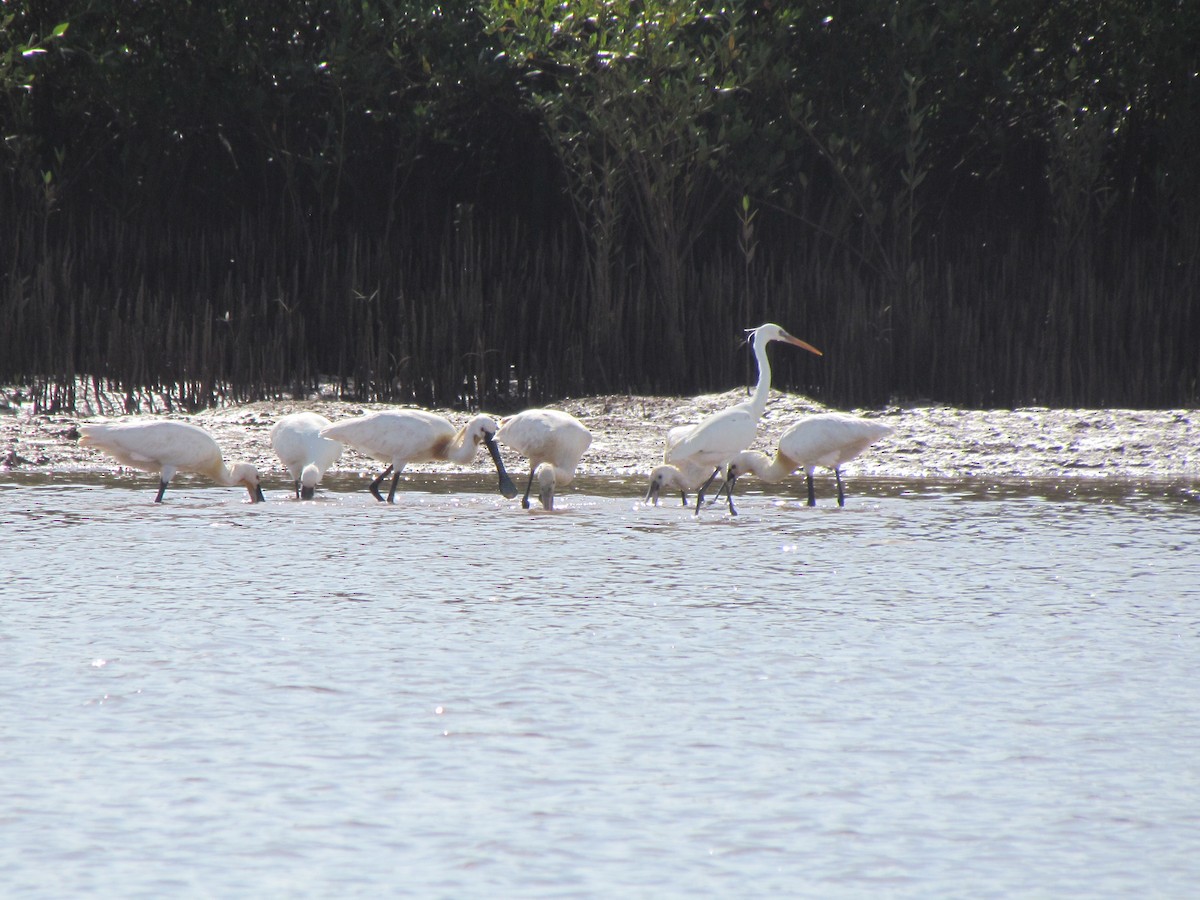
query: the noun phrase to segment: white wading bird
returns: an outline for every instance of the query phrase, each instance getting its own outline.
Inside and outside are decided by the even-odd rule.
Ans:
[[[828,413],[811,416],[796,423],[781,434],[773,461],[758,451],[748,451],[737,454],[729,464],[725,489],[732,495],[734,483],[739,476],[748,472],[767,482],[777,483],[802,467],[806,473],[808,506],[816,506],[813,478],[814,469],[819,466],[833,469],[837,481],[838,505],[844,507],[845,501],[840,466],[857,457],[870,446],[893,431],[888,425],[840,413]]]
[[[204,475],[220,484],[228,486],[241,485],[247,488],[253,503],[265,500],[254,464],[239,462],[226,467],[218,444],[205,430],[192,424],[162,420],[88,424],[80,425],[80,445],[96,447],[124,465],[159,475],[159,487],[155,502],[162,502],[165,491],[172,477],[179,471]]]
[[[655,468],[650,474],[650,482],[644,502],[658,504],[659,496],[662,491],[676,490],[680,492],[683,506],[687,506],[687,493],[696,491],[707,482],[710,475],[709,468],[685,459],[679,459],[674,464],[666,463]],[[664,454],[664,461],[670,454],[673,446],[696,425],[675,426],[669,431]]]
[[[326,470],[338,460],[344,449],[339,442],[319,435],[322,429],[330,426],[331,422],[323,416],[310,412],[300,412],[287,415],[279,419],[270,431],[270,442],[275,452],[292,477],[297,499],[313,499],[316,486],[321,480]]]
[[[758,381],[750,399],[708,416],[668,448],[666,462],[677,465],[682,461],[712,470],[712,474],[697,492],[695,512],[699,513],[705,490],[735,455],[748,448],[755,439],[758,422],[764,412],[770,390],[771,370],[766,350],[767,344],[772,341],[785,341],[820,356],[821,351],[790,334],[778,325],[767,323],[750,331],[758,369]],[[730,496],[730,514],[737,515]]]
[[[500,490],[505,497],[516,497],[516,490],[505,470],[494,440],[497,427],[495,420],[488,415],[477,415],[458,431],[445,417],[424,410],[407,409],[379,412],[341,421],[323,429],[320,435],[353,447],[364,454],[387,464],[387,468],[377,476],[368,489],[382,503],[384,499],[379,490],[380,484],[390,472],[393,476],[386,502],[393,503],[400,474],[407,464],[442,461],[465,465],[472,463],[481,442],[486,445],[494,461],[499,477]]]
[[[591,434],[579,420],[564,412],[548,409],[531,409],[503,419],[496,439],[529,459],[530,475],[522,502],[522,508],[529,509],[529,497],[536,474],[539,485],[539,499],[544,509],[552,510],[555,487],[568,485],[573,479],[577,465],[592,440]]]

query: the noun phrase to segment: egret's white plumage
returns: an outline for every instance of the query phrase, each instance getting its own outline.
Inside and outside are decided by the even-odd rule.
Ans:
[[[772,341],[784,341],[818,355],[823,355],[816,348],[793,336],[776,324],[766,323],[752,330],[751,338],[758,369],[758,381],[750,399],[708,416],[689,430],[668,448],[666,463],[678,465],[682,461],[711,470],[712,474],[698,492],[696,510],[698,514],[705,489],[736,454],[747,449],[755,439],[758,422],[764,413],[770,389],[771,370],[765,347]],[[730,497],[730,512],[736,514]]]
[[[387,468],[371,483],[369,490],[380,502],[384,500],[379,490],[380,484],[389,473],[394,474],[386,502],[393,503],[400,473],[408,463],[449,462],[464,465],[472,462],[481,443],[487,446],[497,469],[502,493],[507,497],[515,497],[516,491],[504,468],[495,440],[497,423],[491,416],[477,415],[457,431],[445,417],[423,410],[407,409],[380,412],[340,421],[321,430],[320,435],[353,447],[364,454],[387,464]]]
[[[287,415],[279,419],[271,429],[270,442],[276,454],[289,472],[295,485],[296,497],[300,499],[312,499],[316,486],[321,480],[327,469],[339,459],[343,451],[342,443],[320,435],[320,431],[333,424],[323,416],[310,412],[300,412]]]
[[[758,451],[747,451],[737,454],[727,468],[727,486],[731,494],[736,478],[748,472],[765,481],[777,483],[799,469],[806,471],[808,506],[815,506],[813,474],[816,467],[825,467],[833,470],[837,483],[839,507],[845,505],[843,484],[840,475],[841,466],[860,455],[867,448],[893,431],[891,427],[878,422],[840,413],[827,413],[808,417],[792,425],[780,436],[773,460]]]
[[[504,419],[496,436],[498,441],[528,458],[530,463],[530,477],[521,503],[524,508],[529,508],[529,495],[536,474],[539,486],[539,499],[544,509],[552,510],[555,487],[567,485],[572,481],[580,459],[593,440],[590,432],[578,419],[564,412],[548,409],[530,409]]]
[[[155,502],[161,502],[168,484],[177,471],[201,474],[220,484],[228,486],[239,485],[246,487],[253,503],[264,499],[255,465],[239,462],[226,466],[217,442],[204,430],[192,424],[166,420],[150,420],[84,424],[80,426],[80,445],[96,447],[124,465],[159,475],[159,487]]]

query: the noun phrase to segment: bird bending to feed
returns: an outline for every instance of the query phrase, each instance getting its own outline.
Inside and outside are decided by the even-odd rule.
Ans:
[[[840,475],[840,466],[858,456],[870,446],[893,431],[891,427],[872,421],[840,413],[829,413],[811,416],[792,425],[780,437],[773,461],[758,451],[747,451],[737,454],[729,464],[725,488],[731,495],[736,478],[748,472],[767,482],[777,483],[802,467],[806,473],[808,506],[816,506],[813,478],[814,469],[819,466],[832,469],[837,480],[838,506],[845,507],[843,484]]]
[[[650,481],[644,502],[658,504],[660,491],[675,490],[680,492],[683,506],[687,506],[687,493],[696,491],[707,482],[710,473],[708,467],[697,464],[687,459],[679,459],[674,464],[665,463],[654,468],[650,474]],[[664,460],[668,458],[675,443],[692,430],[695,425],[686,425],[673,427],[668,434],[664,456]]]
[[[709,470],[684,461],[679,464],[661,464],[651,471],[649,485],[644,502],[653,502],[656,506],[661,492],[674,490],[679,492],[684,506],[688,506],[687,493],[698,491],[700,487],[709,481],[710,475]]]
[[[770,389],[771,370],[766,350],[767,344],[773,341],[787,342],[820,356],[822,351],[791,335],[777,324],[766,323],[750,331],[758,372],[758,381],[750,399],[708,416],[668,447],[666,463],[679,465],[682,460],[713,472],[698,490],[695,510],[698,515],[706,488],[738,453],[747,449],[755,439],[758,421],[764,413]],[[730,513],[736,515],[731,494],[729,500]]]
[[[249,463],[239,462],[226,466],[217,442],[204,430],[192,424],[166,420],[151,420],[88,424],[80,425],[80,445],[94,447],[113,457],[121,464],[159,475],[159,487],[155,502],[160,503],[171,479],[178,472],[202,474],[220,484],[228,486],[242,485],[248,490],[252,503],[264,500],[256,467]]]
[[[555,488],[571,483],[582,455],[591,444],[592,436],[579,420],[564,412],[548,409],[531,409],[503,419],[496,439],[529,459],[530,474],[521,507],[528,509],[530,505],[529,498],[535,476],[539,485],[539,499],[544,509],[552,511]]]
[[[449,462],[464,465],[472,463],[481,442],[487,446],[497,470],[501,492],[506,497],[516,497],[516,489],[504,468],[495,440],[497,424],[491,416],[477,415],[458,430],[444,417],[418,408],[373,413],[338,422],[321,430],[320,435],[352,447],[388,466],[370,483],[369,490],[381,503],[384,499],[378,487],[389,473],[393,475],[387,498],[387,503],[393,503],[400,474],[408,463]]]
[[[270,431],[270,442],[276,454],[292,476],[297,499],[312,499],[317,485],[328,468],[340,458],[344,447],[338,442],[320,435],[321,430],[331,425],[330,421],[323,416],[310,412],[300,412],[287,415],[279,419]]]

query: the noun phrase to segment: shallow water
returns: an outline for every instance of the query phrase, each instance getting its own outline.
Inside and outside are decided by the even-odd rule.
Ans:
[[[795,488],[743,495],[738,515],[637,503],[643,484],[585,479],[554,514],[524,512],[471,478],[412,477],[394,507],[379,505],[345,477],[306,504],[269,489],[270,503],[250,506],[240,492],[180,479],[156,507],[149,479],[0,479],[0,835],[4,896],[698,896],[1190,896],[1200,878],[1200,506],[1189,486],[1075,481],[1054,484],[850,481],[847,508],[836,508],[824,483],[816,510],[795,502]]]

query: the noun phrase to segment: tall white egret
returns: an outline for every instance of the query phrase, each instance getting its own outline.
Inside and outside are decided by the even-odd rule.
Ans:
[[[239,462],[226,466],[217,442],[203,429],[188,423],[166,420],[150,420],[84,424],[79,427],[81,445],[94,447],[108,454],[124,465],[159,475],[159,488],[154,502],[160,503],[171,479],[178,472],[197,473],[208,477],[219,484],[228,486],[241,485],[248,490],[252,503],[264,500],[256,467],[249,463]]]
[[[771,370],[766,350],[767,344],[773,341],[787,342],[820,356],[821,352],[806,342],[794,337],[777,324],[766,323],[750,331],[758,372],[758,381],[750,399],[708,416],[691,429],[668,449],[666,462],[671,463],[683,460],[712,470],[712,474],[697,493],[696,513],[698,514],[705,490],[735,455],[749,447],[755,439],[758,422],[764,412],[770,390]],[[736,514],[730,497],[730,513]]]
[[[382,503],[384,499],[379,490],[380,485],[389,472],[393,475],[387,499],[387,503],[393,503],[400,474],[408,463],[445,461],[463,465],[472,463],[481,442],[487,446],[497,470],[501,492],[506,497],[516,497],[516,489],[504,468],[495,440],[497,424],[491,416],[477,415],[457,431],[445,417],[423,410],[406,409],[380,412],[340,421],[321,430],[320,435],[353,447],[368,456],[388,465],[372,482],[368,489]]]
[[[728,465],[726,488],[731,496],[736,478],[748,472],[767,482],[777,483],[801,468],[806,472],[808,506],[816,506],[813,473],[818,466],[832,469],[837,480],[838,505],[844,507],[845,501],[840,469],[843,464],[855,458],[875,442],[892,433],[893,429],[881,423],[840,413],[827,413],[808,417],[792,425],[780,436],[774,460],[757,451],[747,451],[737,454]]]
[[[539,499],[544,509],[553,510],[554,489],[572,482],[580,459],[593,440],[590,432],[578,419],[564,412],[548,409],[530,409],[503,419],[496,439],[529,459],[530,474],[521,507],[528,509],[530,505],[529,498],[535,474],[539,485]]]
[[[341,443],[320,435],[321,430],[333,424],[326,418],[313,412],[300,412],[282,416],[271,429],[270,442],[275,452],[292,477],[297,499],[313,499],[316,486],[321,480],[326,470],[338,460],[344,450]]]

